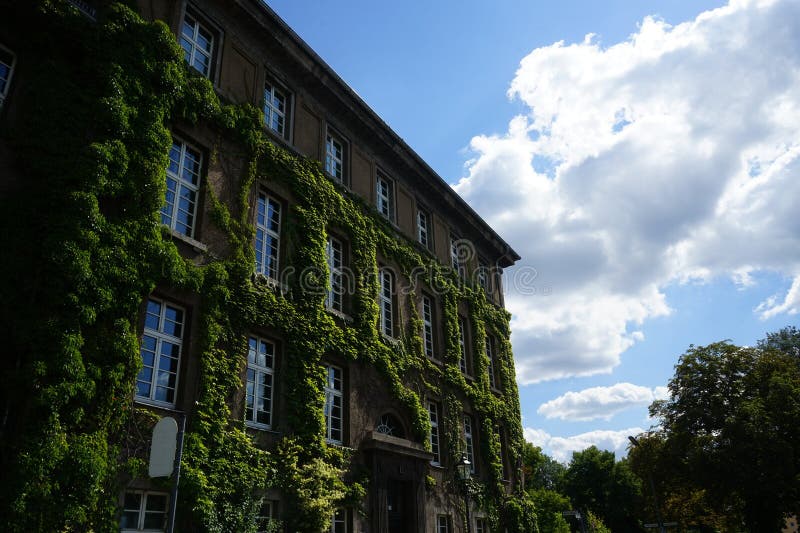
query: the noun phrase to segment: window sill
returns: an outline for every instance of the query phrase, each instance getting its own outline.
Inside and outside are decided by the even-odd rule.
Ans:
[[[172,237],[182,241],[188,244],[192,247],[194,251],[204,253],[208,251],[208,246],[203,243],[185,235],[171,228],[168,228],[170,233]]]
[[[347,323],[353,323],[353,318],[341,311],[331,308],[325,307],[326,312],[327,312],[335,317],[340,319]]]
[[[399,347],[401,344],[401,340],[393,337],[391,337],[382,332],[381,331],[380,335],[383,341],[393,347]]]
[[[160,402],[160,401],[134,396],[134,402],[140,404],[174,412],[180,412],[175,409],[175,403]]]
[[[245,421],[245,423],[246,427],[257,430],[262,431],[268,431],[272,432],[272,430],[271,425],[260,423],[248,421]]]
[[[284,284],[277,280],[259,273],[253,272],[252,276],[252,280],[254,284],[260,287],[265,286],[272,290],[279,290],[283,294],[288,294],[288,287]]]

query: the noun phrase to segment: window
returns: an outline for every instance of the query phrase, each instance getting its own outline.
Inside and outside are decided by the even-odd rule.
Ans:
[[[325,303],[326,307],[343,313],[343,297],[344,291],[342,267],[343,269],[343,247],[341,241],[329,236],[327,242],[327,247],[326,251],[329,274],[329,279],[330,289],[327,293]]]
[[[342,369],[328,364],[325,368],[326,372],[326,381],[324,389],[325,397],[325,404],[324,409],[326,425],[326,438],[328,442],[336,444],[342,444],[343,436],[343,382]]]
[[[214,36],[210,29],[201,23],[192,13],[187,10],[185,14],[181,30],[180,43],[184,51],[184,58],[189,65],[208,78],[212,78],[212,59],[215,43]]]
[[[149,531],[164,531],[166,524],[168,494],[145,491],[125,491],[123,511],[120,524],[122,532]]]
[[[376,188],[376,204],[378,212],[390,221],[394,221],[394,183],[387,178],[379,174],[377,177]]]
[[[465,275],[466,268],[465,263],[465,257],[461,256],[466,255],[467,249],[463,241],[451,235],[450,240],[451,267],[457,272],[459,276],[463,278]]]
[[[348,533],[347,512],[346,510],[340,508],[335,511],[331,518],[330,533]]]
[[[433,311],[431,299],[427,296],[422,296],[422,312],[423,330],[424,352],[427,357],[431,358],[435,358],[434,343]]]
[[[274,342],[252,336],[248,340],[248,356],[246,390],[245,420],[248,425],[259,426],[267,428],[271,426],[272,403],[273,399],[273,378],[275,355],[276,351]]]
[[[341,137],[328,126],[326,137],[325,152],[325,170],[338,182],[344,183],[345,173],[345,143]]]
[[[502,477],[505,481],[509,479],[509,472],[507,460],[506,450],[507,444],[504,431],[502,427],[498,425],[497,430],[499,436],[500,446],[500,456],[502,468]]]
[[[137,377],[136,397],[164,404],[174,405],[181,351],[184,317],[184,311],[179,307],[151,298],[147,303],[144,331],[140,352],[143,366]]]
[[[197,201],[200,182],[200,174],[202,163],[202,157],[200,153],[185,143],[173,140],[169,157],[169,164],[167,170],[167,186],[165,203],[161,210],[161,220],[163,224],[183,235],[194,237],[194,225],[197,209]]]
[[[289,113],[291,96],[289,92],[268,79],[265,84],[264,95],[264,110],[265,125],[284,139],[289,139],[290,111]]]
[[[446,515],[437,515],[437,526],[436,533],[451,533],[450,522],[450,517]]]
[[[263,192],[259,192],[257,201],[255,249],[256,261],[256,272],[274,280],[278,280],[278,266],[281,218],[281,204]]]
[[[489,383],[492,388],[496,388],[497,386],[494,370],[493,345],[493,339],[488,336],[485,339],[485,353],[488,360],[487,369],[488,371]]]
[[[430,463],[437,466],[441,465],[439,438],[439,412],[438,405],[433,402],[428,402],[429,418],[431,427],[430,438],[431,450],[433,454],[433,458]]]
[[[394,307],[394,282],[392,274],[388,269],[384,268],[379,271],[379,309],[380,313],[379,320],[379,328],[381,333],[388,337],[394,337],[394,331],[393,313]]]
[[[2,109],[4,101],[8,93],[15,64],[15,57],[13,53],[0,45],[0,109]]]
[[[465,330],[466,326],[464,318],[459,317],[458,326],[459,324],[459,344],[460,354],[459,365],[460,369],[463,374],[467,374],[468,365],[467,364],[467,357],[465,337]]]
[[[257,529],[257,533],[266,533],[273,530],[271,527],[272,522],[276,517],[277,502],[272,500],[267,500],[263,500],[257,518],[256,516]]]
[[[476,470],[475,460],[472,419],[470,416],[465,414],[463,418],[464,424],[464,429],[465,451],[467,458],[471,462],[470,469],[473,474],[474,474]]]
[[[478,284],[487,294],[490,292],[489,281],[489,270],[485,263],[481,261],[478,268],[477,277]]]
[[[433,241],[431,233],[431,224],[430,215],[425,211],[421,209],[418,209],[417,214],[417,232],[418,242],[428,249],[432,249]]]
[[[475,528],[476,533],[489,533],[489,531],[486,519],[481,517],[477,517],[479,518],[476,518],[476,530]]]

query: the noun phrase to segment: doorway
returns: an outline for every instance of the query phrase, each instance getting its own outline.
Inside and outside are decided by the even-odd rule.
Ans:
[[[412,483],[409,481],[403,481],[391,479],[387,481],[386,501],[387,509],[388,533],[407,533],[415,530],[416,515],[413,502]]]

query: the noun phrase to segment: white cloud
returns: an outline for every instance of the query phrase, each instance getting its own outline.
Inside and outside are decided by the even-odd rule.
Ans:
[[[657,387],[653,389],[628,383],[618,383],[612,386],[602,387],[594,387],[575,392],[570,391],[559,397],[544,403],[538,408],[537,412],[549,419],[556,418],[571,421],[587,421],[599,419],[609,420],[615,415],[627,409],[638,406],[647,406],[655,400],[665,398],[667,394],[666,387]]]
[[[593,445],[601,449],[615,452],[617,458],[627,455],[628,436],[635,436],[646,431],[638,426],[626,429],[620,430],[596,430],[568,437],[555,437],[543,430],[531,428],[524,428],[524,436],[527,441],[542,448],[544,452],[562,463],[566,463],[571,460],[573,452],[583,450]]]
[[[578,44],[557,43],[536,49],[523,59],[508,92],[527,106],[528,114],[514,117],[506,134],[474,137],[469,146],[475,153],[456,189],[524,258],[506,274],[507,305],[513,314],[512,329],[519,383],[611,372],[625,350],[643,338],[640,327],[646,320],[671,313],[663,291],[670,283],[705,282],[727,275],[743,288],[755,283],[752,273],[766,271],[782,273],[795,281],[788,293],[763,302],[755,311],[762,319],[800,310],[800,221],[796,205],[800,193],[800,93],[800,1],[735,0],[728,6],[701,14],[695,20],[674,26],[648,17],[628,40],[604,48],[590,36]]]

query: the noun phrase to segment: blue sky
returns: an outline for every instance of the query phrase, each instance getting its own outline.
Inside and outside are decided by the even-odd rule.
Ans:
[[[593,444],[624,453],[627,434],[649,427],[646,405],[662,395],[678,358],[689,345],[727,339],[750,345],[766,333],[797,322],[800,296],[800,221],[793,199],[800,197],[800,94],[800,7],[790,0],[684,1],[531,1],[343,2],[273,0],[268,3],[374,110],[524,256],[506,276],[526,437],[563,461],[574,451]]]

